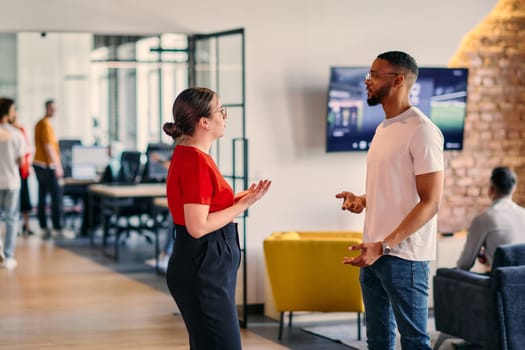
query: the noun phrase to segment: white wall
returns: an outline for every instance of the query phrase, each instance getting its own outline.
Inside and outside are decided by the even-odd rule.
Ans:
[[[38,33],[18,33],[17,38],[17,46],[18,60],[17,65],[18,87],[18,96],[17,105],[20,122],[25,125],[31,140],[33,136],[33,126],[45,113],[45,100],[54,99],[56,103],[56,115],[52,121],[57,137],[62,138],[82,139],[86,144],[93,141],[89,134],[91,130],[91,111],[89,104],[90,53],[92,48],[92,35],[84,33],[48,33],[44,38]]]
[[[146,33],[169,32],[203,33],[243,27],[246,31],[247,130],[250,141],[250,174],[253,179],[270,178],[273,182],[271,193],[251,210],[248,224],[249,286],[249,303],[258,303],[264,300],[264,264],[261,241],[271,232],[280,230],[361,229],[362,217],[341,212],[339,202],[334,199],[334,194],[343,189],[364,192],[365,153],[325,154],[324,147],[326,101],[329,67],[333,65],[369,65],[378,53],[393,49],[404,50],[412,54],[421,65],[445,65],[458,47],[463,36],[487,15],[497,0],[445,0],[432,2],[416,0],[383,1],[377,0],[272,0],[255,2],[243,0],[212,1],[150,0],[107,1],[103,0],[54,1],[2,0],[0,4],[10,9],[10,15],[0,23],[0,31],[88,31],[100,33]]]
[[[17,63],[16,40],[16,34],[5,34],[0,36],[0,96],[15,99],[15,104],[17,99],[16,90],[16,71]]]

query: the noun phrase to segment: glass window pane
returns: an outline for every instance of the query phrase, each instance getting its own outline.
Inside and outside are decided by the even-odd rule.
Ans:
[[[218,85],[220,92],[221,98],[224,104],[238,104],[242,102],[243,95],[242,97],[243,89],[242,82],[243,80],[242,73],[242,35],[229,35],[218,38],[218,67],[219,71],[218,78]]]
[[[195,71],[195,82],[197,86],[207,87],[213,90],[217,91],[217,62],[216,58],[217,46],[217,39],[214,38],[210,39],[198,40],[196,44]]]

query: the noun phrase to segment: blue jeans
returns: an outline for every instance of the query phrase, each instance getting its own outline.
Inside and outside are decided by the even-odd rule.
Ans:
[[[4,217],[6,230],[5,233],[5,238],[4,253],[6,258],[14,258],[18,230],[19,212],[19,189],[14,190],[0,189],[0,209],[3,213]],[[1,240],[0,241],[0,249],[2,249]]]
[[[361,269],[360,274],[360,279],[366,314],[366,327],[368,350],[395,350],[396,323],[400,334],[402,349],[430,349],[430,338],[427,332],[429,262],[411,261],[392,256],[383,256],[372,265]]]

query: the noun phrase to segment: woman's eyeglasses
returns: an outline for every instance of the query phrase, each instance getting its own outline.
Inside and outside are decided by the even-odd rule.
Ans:
[[[227,116],[227,108],[224,106],[223,106],[218,110],[213,113],[220,112],[223,116]]]

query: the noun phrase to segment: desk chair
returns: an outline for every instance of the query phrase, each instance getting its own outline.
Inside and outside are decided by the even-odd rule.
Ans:
[[[106,208],[119,208],[115,211],[111,209],[107,209],[104,214],[105,220],[104,235],[106,240],[110,227],[114,228],[115,234],[115,258],[118,259],[118,249],[122,233],[126,233],[128,239],[132,231],[136,232],[144,236],[149,243],[153,243],[153,238],[143,231],[146,230],[153,232],[154,224],[151,214],[153,211],[151,200],[147,200],[130,198],[108,200],[105,204]],[[132,185],[141,182],[144,166],[142,160],[142,153],[138,151],[125,151],[121,153],[120,167],[113,185]]]
[[[120,163],[120,167],[116,177],[116,182],[120,183],[131,184],[135,184],[141,181],[142,174],[143,170],[142,157],[142,153],[138,151],[123,151],[121,155]]]

